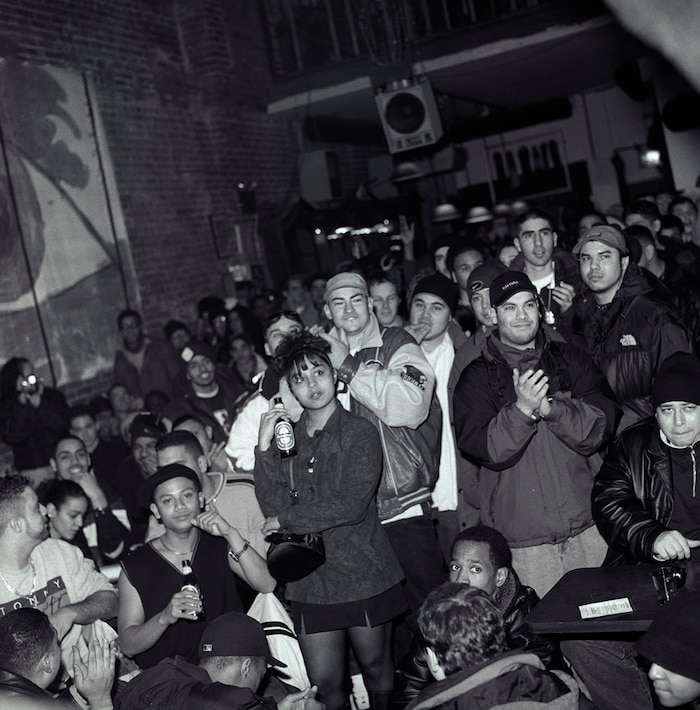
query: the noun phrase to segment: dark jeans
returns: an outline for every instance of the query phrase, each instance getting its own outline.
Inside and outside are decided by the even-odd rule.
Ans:
[[[625,638],[611,636],[596,638],[585,638],[561,641],[561,651],[570,663],[577,676],[582,680],[598,710],[653,710],[654,706],[650,685],[646,675],[637,664],[637,659],[633,649],[636,638],[629,636]]]

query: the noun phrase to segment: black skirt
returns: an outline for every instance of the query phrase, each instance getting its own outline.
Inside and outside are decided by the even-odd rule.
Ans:
[[[374,627],[392,620],[408,609],[401,582],[386,590],[367,599],[333,604],[317,604],[291,601],[291,613],[297,633],[314,633],[344,629],[356,626]]]

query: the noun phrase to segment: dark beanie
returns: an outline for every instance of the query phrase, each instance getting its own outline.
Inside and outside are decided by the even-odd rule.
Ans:
[[[456,309],[459,296],[459,290],[455,283],[440,273],[435,273],[420,279],[413,290],[412,301],[419,293],[428,293],[436,296],[443,300],[453,316]]]
[[[659,611],[647,632],[637,643],[635,647],[637,653],[669,671],[691,679],[700,683],[700,648],[697,641],[700,636],[700,592],[681,590],[681,592]]]
[[[652,394],[652,402],[655,409],[663,403],[672,401],[687,402],[700,405],[700,361],[696,356],[689,353],[677,352],[670,356],[662,362],[654,380]]]

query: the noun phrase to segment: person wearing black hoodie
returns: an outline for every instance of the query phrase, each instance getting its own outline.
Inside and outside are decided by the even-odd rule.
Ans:
[[[529,632],[525,626],[524,619],[539,600],[537,593],[530,587],[521,584],[516,572],[511,567],[512,555],[505,537],[495,528],[479,525],[464,530],[454,539],[449,567],[449,580],[482,590],[489,595],[502,615],[508,650],[537,655],[545,667],[561,666],[558,650],[550,642]],[[394,690],[391,697],[392,710],[401,710],[433,681],[420,637],[416,633],[410,650],[397,664],[394,679]]]

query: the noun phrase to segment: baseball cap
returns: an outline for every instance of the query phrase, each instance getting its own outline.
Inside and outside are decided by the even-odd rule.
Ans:
[[[361,275],[354,272],[342,272],[330,278],[327,282],[324,297],[325,301],[327,302],[331,293],[336,290],[348,287],[355,288],[363,292],[367,297],[368,293],[368,288],[365,280]]]
[[[286,667],[286,665],[272,656],[266,636],[262,626],[258,621],[240,612],[228,612],[211,621],[206,627],[202,634],[199,646],[199,658],[215,656],[253,656],[264,657],[269,665],[280,667]]]
[[[166,429],[159,419],[150,414],[139,414],[133,420],[129,428],[129,438],[132,443],[139,437],[145,437],[152,438],[157,440],[166,433]]]
[[[453,316],[457,305],[459,294],[458,288],[455,283],[439,273],[426,276],[418,281],[413,291],[412,300],[417,294],[424,293],[432,294],[443,300]]]
[[[596,225],[585,230],[571,251],[575,255],[579,254],[584,244],[591,241],[597,241],[616,249],[623,255],[628,255],[628,249],[624,234],[618,229],[610,225]]]
[[[470,295],[485,288],[489,288],[496,277],[508,271],[507,267],[499,261],[495,259],[490,259],[472,270],[467,281],[467,291]]]
[[[142,484],[139,486],[137,494],[140,505],[144,508],[148,508],[153,501],[154,494],[159,485],[174,478],[182,477],[188,479],[194,483],[198,491],[201,491],[201,482],[195,471],[182,464],[174,463],[160,468]]]
[[[527,291],[537,296],[537,290],[528,277],[524,272],[516,271],[507,271],[494,278],[491,284],[489,293],[491,305],[495,308],[500,305],[513,295],[523,291]]]

